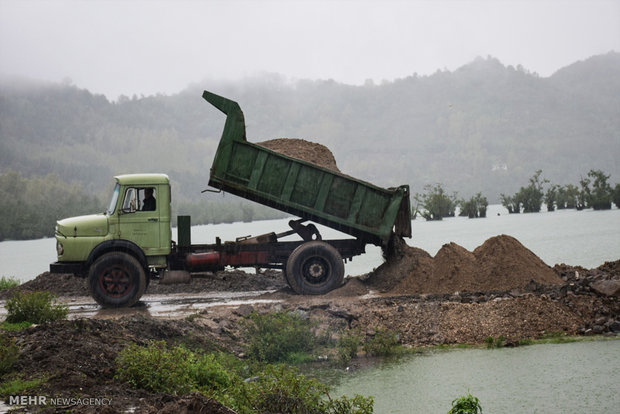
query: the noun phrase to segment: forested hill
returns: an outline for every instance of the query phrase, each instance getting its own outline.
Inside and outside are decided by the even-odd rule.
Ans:
[[[207,82],[195,84],[176,95],[122,98],[115,102],[70,85],[2,81],[0,88],[0,169],[18,171],[25,177],[43,176],[52,173],[106,199],[112,175],[135,172],[164,172],[172,177],[176,201],[205,199],[199,192],[206,187],[212,158],[224,124],[225,116],[201,98],[203,88],[237,101],[245,113],[249,141],[259,141],[279,137],[303,138],[327,145],[334,153],[340,169],[347,174],[384,186],[408,183],[419,193],[425,184],[440,183],[465,198],[482,191],[493,203],[501,193],[515,192],[539,168],[545,177],[558,184],[575,183],[591,169],[600,169],[611,175],[611,182],[620,182],[620,53],[612,52],[569,65],[545,79],[520,67],[507,67],[494,58],[478,59],[452,72],[443,70],[429,76],[412,76],[391,82],[353,86],[330,81],[288,81],[274,74],[233,83]]]

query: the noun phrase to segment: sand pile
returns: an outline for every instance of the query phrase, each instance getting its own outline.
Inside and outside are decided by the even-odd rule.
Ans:
[[[290,157],[302,160],[329,169],[333,171],[340,172],[337,166],[334,155],[326,146],[301,139],[279,138],[258,143],[256,144]]]
[[[459,292],[505,291],[525,287],[532,280],[541,285],[560,285],[562,281],[555,271],[513,237],[504,235],[491,238],[472,252],[454,243],[445,244],[433,258],[426,252],[417,248],[407,246],[404,241],[396,239],[397,248],[386,254],[386,262],[369,275],[367,282],[372,288],[385,292],[408,294],[450,293]]]

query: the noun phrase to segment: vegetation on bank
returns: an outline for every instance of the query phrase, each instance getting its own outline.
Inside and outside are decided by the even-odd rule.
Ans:
[[[317,380],[300,374],[297,369],[284,365],[258,364],[246,364],[222,354],[205,354],[190,351],[182,346],[169,347],[162,341],[149,343],[145,346],[131,344],[120,353],[117,359],[117,378],[130,384],[131,386],[153,392],[181,395],[191,392],[199,392],[216,400],[242,414],[271,412],[276,413],[337,413],[342,414],[353,413],[364,414],[373,412],[373,398],[356,395],[350,399],[345,396],[335,399],[330,397],[328,387]]]

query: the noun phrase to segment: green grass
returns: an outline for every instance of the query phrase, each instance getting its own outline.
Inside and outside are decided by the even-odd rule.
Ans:
[[[9,332],[15,332],[24,330],[33,325],[31,322],[27,321],[18,322],[14,323],[8,322],[5,319],[0,325],[0,329]]]
[[[12,379],[0,383],[0,397],[6,398],[11,395],[22,395],[26,392],[28,392],[36,389],[46,382],[47,378],[43,377],[26,380],[19,376]]]
[[[0,279],[0,291],[5,290],[7,290],[16,287],[20,285],[20,281],[13,277],[6,277],[2,276]]]

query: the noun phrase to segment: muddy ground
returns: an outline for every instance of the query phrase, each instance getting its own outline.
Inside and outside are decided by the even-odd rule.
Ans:
[[[344,286],[323,296],[312,297],[295,295],[286,285],[280,272],[271,270],[256,274],[233,271],[205,274],[184,285],[160,285],[153,280],[142,302],[130,309],[82,313],[80,307],[96,307],[88,295],[84,280],[70,275],[52,275],[45,273],[17,288],[21,290],[50,290],[69,303],[82,303],[72,307],[70,320],[32,327],[13,334],[21,350],[17,370],[32,375],[48,375],[42,393],[52,396],[110,397],[113,405],[104,407],[109,413],[135,406],[136,412],[191,412],[198,407],[208,406],[205,412],[227,412],[226,408],[199,395],[180,397],[150,394],[114,380],[114,359],[129,342],[143,344],[150,340],[164,340],[172,344],[182,343],[194,349],[225,350],[242,357],[245,350],[239,322],[251,312],[292,311],[317,321],[320,329],[330,329],[335,337],[344,329],[357,329],[371,337],[378,327],[397,332],[402,345],[414,347],[447,344],[483,344],[487,338],[503,336],[507,345],[513,345],[523,339],[535,339],[551,334],[616,336],[620,331],[620,261],[608,262],[595,269],[587,269],[559,264],[551,268],[512,237],[498,235],[471,252],[453,243],[447,244],[434,256],[396,240],[386,256],[386,262],[370,274],[346,279]],[[178,307],[182,311],[157,313],[160,306]],[[93,407],[80,406],[77,411],[93,411]],[[10,292],[0,292],[0,300],[11,296]],[[237,295],[222,296],[222,292],[237,292]]]

